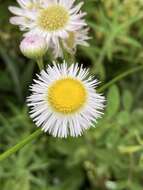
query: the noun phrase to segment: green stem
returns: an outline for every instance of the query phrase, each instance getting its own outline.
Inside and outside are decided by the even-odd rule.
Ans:
[[[62,46],[64,60],[70,65],[71,64],[75,63],[75,56],[74,55],[69,53],[63,45],[62,41],[61,43],[60,41],[61,48]]]
[[[9,149],[3,153],[1,154],[0,155],[0,161],[2,161],[9,157],[10,156],[15,153],[29,143],[41,134],[42,134],[42,133],[41,129],[39,129],[37,130],[27,137],[25,138],[14,146]],[[40,70],[41,71],[44,67],[43,61],[43,57],[39,57],[37,60],[37,63]]]
[[[22,148],[27,144],[29,143],[41,134],[42,134],[42,133],[41,129],[39,129],[37,130],[27,137],[17,144],[2,154],[0,156],[0,161],[2,161],[9,157],[10,156],[15,153]]]
[[[104,85],[97,89],[99,90],[96,91],[100,92],[103,92],[105,90],[110,86],[119,81],[121,80],[119,79],[122,79],[131,74],[139,71],[143,69],[143,65],[136,67],[126,71],[122,73],[116,77],[114,78],[110,81]]]
[[[43,58],[44,57],[39,57],[37,60],[37,64],[41,72],[42,69],[44,69]]]
[[[27,137],[19,143],[14,146],[5,152],[0,155],[0,161],[2,161],[10,156],[22,148],[27,144],[29,143],[41,134],[42,134],[42,133],[41,129],[36,130],[34,133],[33,133]],[[99,88],[98,87],[98,92],[102,92],[110,86],[121,79],[131,74],[139,71],[143,69],[143,66],[139,66],[135,68],[133,68],[119,75],[112,80],[106,84]]]

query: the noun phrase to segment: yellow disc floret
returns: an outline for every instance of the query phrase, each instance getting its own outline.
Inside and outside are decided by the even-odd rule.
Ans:
[[[59,5],[53,5],[52,7],[52,5],[47,8],[43,10],[41,10],[38,20],[38,24],[43,30],[50,31],[56,31],[65,27],[68,22],[69,18],[69,14],[67,10],[63,7]]]
[[[79,81],[75,79],[70,78],[67,78],[56,81],[53,85],[52,84],[48,91],[48,102],[49,102],[51,107],[56,111],[60,113],[67,114],[73,113],[79,110],[84,104],[86,100],[87,95],[86,90],[83,84]]]

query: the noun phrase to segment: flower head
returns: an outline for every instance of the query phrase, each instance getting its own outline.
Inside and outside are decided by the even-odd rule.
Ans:
[[[55,64],[42,71],[35,82],[31,87],[32,95],[28,99],[28,104],[31,108],[30,114],[37,126],[42,128],[43,131],[48,132],[54,136],[62,137],[73,136],[78,136],[82,134],[84,130],[89,128],[101,115],[104,107],[104,97],[96,92],[94,88],[95,88],[97,84],[97,80],[93,79],[89,74],[88,70],[78,66],[77,64],[74,64],[69,67],[66,63],[60,64]]]
[[[28,36],[24,38],[21,42],[20,47],[21,52],[27,57],[29,58],[36,59],[43,56],[46,53],[47,49],[47,44],[45,42],[44,38],[39,36],[40,35],[30,35],[32,36]]]
[[[60,43],[65,39],[66,39],[70,38],[71,34],[82,29],[86,26],[85,20],[83,18],[85,14],[85,13],[81,12],[80,10],[83,4],[84,3],[79,3],[78,5],[74,5],[75,0],[35,0],[37,1],[29,0],[17,0],[21,7],[22,8],[13,7],[15,6],[10,6],[9,9],[12,13],[16,15],[16,16],[11,18],[10,21],[12,24],[19,25],[21,30],[22,30],[26,31],[25,35],[27,36],[35,34],[37,34],[44,37],[48,47],[52,49],[55,52],[57,52],[55,56],[61,56],[62,54],[62,48]],[[76,44],[75,42],[74,45]]]

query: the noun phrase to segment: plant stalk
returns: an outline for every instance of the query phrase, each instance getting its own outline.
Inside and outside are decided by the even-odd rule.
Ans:
[[[102,92],[115,83],[126,77],[131,74],[137,72],[141,70],[143,70],[143,65],[139,66],[138,66],[134,68],[128,70],[120,74],[114,78],[110,81],[105,84],[97,89],[97,92],[100,92],[98,93]]]
[[[42,133],[41,129],[39,129],[37,130],[27,137],[25,138],[17,144],[11,148],[9,149],[5,152],[0,155],[0,161],[2,161],[9,157],[10,156],[15,153],[19,150],[22,149],[25,145],[29,143],[36,138],[41,134],[42,134]]]

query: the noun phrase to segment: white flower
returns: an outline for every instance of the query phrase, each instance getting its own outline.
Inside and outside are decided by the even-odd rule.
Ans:
[[[10,6],[9,9],[12,13],[16,15],[16,16],[11,18],[10,21],[12,24],[19,25],[21,30],[27,31],[26,32],[25,36],[30,35],[37,34],[44,37],[47,43],[48,47],[52,48],[53,50],[57,52],[57,55],[61,55],[62,48],[60,43],[62,39],[66,39],[68,38],[70,33],[73,32],[78,31],[84,27],[86,26],[85,20],[83,18],[85,14],[80,11],[81,8],[83,4],[82,2],[75,6],[74,4],[75,0],[17,0],[21,7],[22,8],[13,7],[15,6]]]
[[[47,49],[47,45],[44,39],[45,38],[40,37],[42,36],[36,35],[31,35],[33,36],[28,36],[23,39],[20,44],[20,49],[23,54],[27,57],[29,58],[36,59],[41,57],[46,53]]]
[[[74,32],[70,32],[69,35],[69,37],[68,38],[63,40],[64,47],[71,53],[74,53],[76,50],[77,45],[89,46],[88,42],[86,41],[90,39],[90,37],[88,37],[88,34],[89,28],[84,28],[82,29]]]
[[[57,136],[62,138],[64,137],[71,136],[76,137],[82,134],[84,130],[90,128],[92,124],[96,122],[97,118],[101,117],[102,111],[104,107],[104,97],[100,94],[98,94],[94,88],[98,85],[97,80],[90,76],[89,75],[89,71],[81,66],[82,67],[78,67],[78,64],[73,64],[69,67],[65,62],[62,64],[55,64],[52,66],[48,66],[47,70],[42,70],[37,80],[34,80],[35,84],[31,86],[32,95],[27,99],[28,105],[31,109],[30,115],[38,127],[41,127],[43,131],[47,132],[51,134],[55,137]]]

